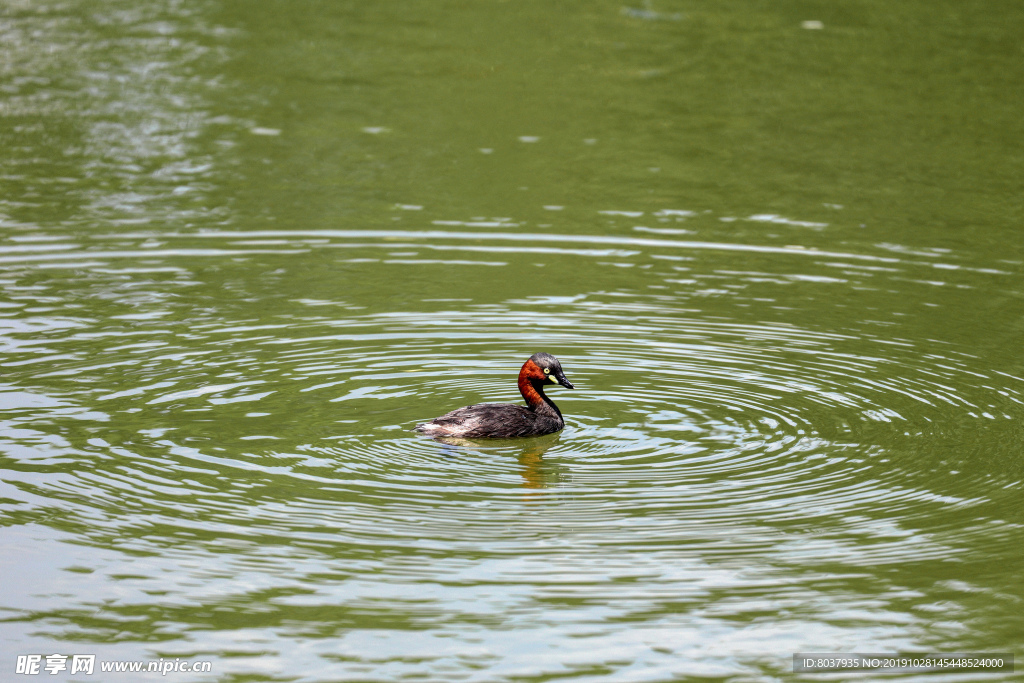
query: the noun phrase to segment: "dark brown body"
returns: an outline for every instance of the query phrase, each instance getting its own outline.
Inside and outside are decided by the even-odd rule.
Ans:
[[[559,362],[553,355],[538,352],[528,359],[519,373],[518,386],[527,405],[499,404],[480,404],[464,407],[417,426],[416,430],[428,435],[467,438],[509,438],[544,435],[559,431],[564,427],[564,421],[558,408],[544,392],[542,387],[547,383],[556,383],[571,389],[573,385],[566,379]]]

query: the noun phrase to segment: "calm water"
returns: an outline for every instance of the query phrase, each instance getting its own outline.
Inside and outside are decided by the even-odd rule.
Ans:
[[[167,674],[166,681],[550,681],[791,680],[793,652],[1024,651],[1024,116],[1024,13],[1017,2],[584,2],[62,2],[16,0],[0,6],[0,567],[0,665],[11,675],[18,654],[93,653],[103,660],[176,658],[213,661],[212,675]],[[563,433],[529,440],[445,446],[408,431],[416,423],[470,402],[518,400],[514,376],[526,356],[541,349],[559,356],[576,391],[551,391],[568,420]]]

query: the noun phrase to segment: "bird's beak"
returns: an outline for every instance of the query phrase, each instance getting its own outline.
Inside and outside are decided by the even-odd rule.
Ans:
[[[569,389],[574,389],[573,385],[565,376],[560,370],[550,376],[551,381]]]

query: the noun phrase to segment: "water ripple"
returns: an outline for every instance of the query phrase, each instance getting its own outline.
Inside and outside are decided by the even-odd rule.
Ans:
[[[0,331],[6,385],[0,388],[0,435],[5,467],[0,513],[26,526],[120,554],[117,560],[81,554],[75,572],[106,571],[93,592],[110,597],[130,589],[138,604],[151,604],[148,584],[160,577],[162,618],[209,630],[207,619],[166,610],[201,597],[229,611],[246,604],[256,635],[276,630],[275,614],[315,631],[325,609],[354,634],[318,659],[358,646],[365,620],[396,619],[390,633],[442,629],[466,639],[491,637],[477,623],[531,634],[587,632],[631,653],[616,625],[687,610],[687,627],[706,632],[755,619],[759,603],[801,632],[826,630],[836,637],[917,641],[869,625],[907,618],[896,596],[864,602],[835,588],[845,575],[891,588],[885,571],[965,556],[976,543],[1013,557],[1018,522],[993,492],[1019,489],[1023,466],[992,456],[998,444],[1019,439],[1024,380],[953,344],[899,336],[871,320],[827,329],[791,315],[773,322],[765,287],[852,288],[891,280],[923,265],[904,253],[867,254],[611,236],[380,231],[218,232],[174,235],[137,233],[42,243],[0,257],[5,286]],[[568,421],[561,434],[516,441],[438,442],[411,432],[413,425],[464,404],[519,400],[514,378],[523,359],[539,349],[558,355],[577,390],[551,390]],[[555,265],[575,280],[560,295],[516,290],[481,300],[470,265],[499,262],[518,270]],[[383,308],[366,306],[374,281],[351,276],[337,287],[338,268],[404,267],[419,286]],[[119,634],[131,616],[113,599],[97,615],[73,610],[59,617],[71,632]],[[720,251],[797,259],[785,277],[693,257]],[[651,288],[595,286],[593,272],[628,263],[649,273]],[[696,299],[728,292],[753,315],[713,316]],[[70,268],[41,283],[25,268],[89,261],[108,265]],[[212,631],[228,651],[245,631]],[[420,258],[418,253],[462,249],[460,259]],[[19,611],[18,618],[49,624],[54,614]],[[851,275],[828,278],[840,258]],[[379,250],[373,259],[349,259],[356,250]],[[411,648],[408,637],[378,648]],[[289,648],[293,633],[273,637]]]

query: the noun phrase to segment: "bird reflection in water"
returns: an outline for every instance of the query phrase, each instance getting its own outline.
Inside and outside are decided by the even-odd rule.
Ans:
[[[450,455],[460,448],[475,451],[497,451],[515,455],[520,467],[519,471],[523,480],[522,487],[531,490],[524,495],[525,500],[538,499],[541,490],[556,484],[559,478],[559,470],[553,464],[543,460],[542,455],[560,441],[561,432],[536,437],[512,439],[467,439],[447,437],[434,437],[434,440],[444,445],[444,451]]]
[[[525,443],[521,442],[518,444],[521,450],[518,455],[518,460],[524,488],[537,490],[547,488],[549,482],[553,483],[557,482],[558,476],[557,470],[543,461],[542,455],[559,441],[562,432],[558,432],[553,434],[527,439]],[[534,495],[527,495],[531,499]]]

